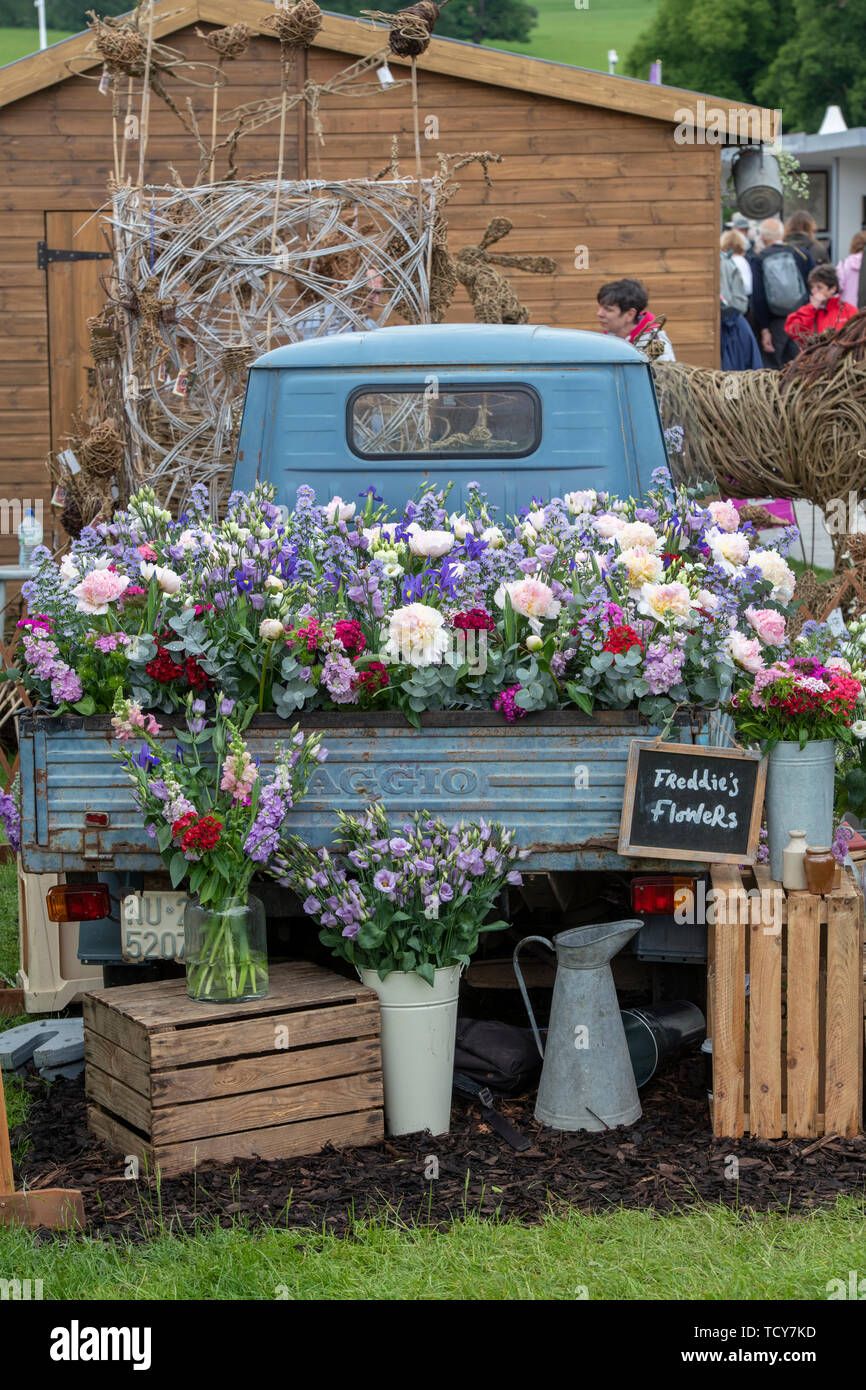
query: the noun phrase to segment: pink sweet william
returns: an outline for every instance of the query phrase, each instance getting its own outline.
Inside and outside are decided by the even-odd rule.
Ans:
[[[77,585],[71,590],[78,600],[77,605],[78,611],[93,615],[107,614],[110,604],[119,599],[129,585],[129,578],[109,569],[94,569]]]

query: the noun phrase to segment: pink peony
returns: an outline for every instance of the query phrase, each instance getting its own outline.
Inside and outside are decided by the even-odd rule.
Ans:
[[[507,583],[500,586],[494,597],[498,606],[504,608],[507,593],[515,611],[527,617],[537,619],[558,617],[562,604],[554,597],[552,588],[541,581],[533,578],[526,579]]]
[[[761,652],[761,645],[757,637],[749,638],[735,629],[731,633],[728,642],[728,649],[733,661],[748,672],[755,673],[763,669],[764,661]]]
[[[94,569],[71,591],[78,598],[77,607],[78,611],[95,615],[108,613],[108,605],[120,598],[130,583],[129,578],[109,569]]]
[[[624,530],[627,523],[623,517],[608,513],[603,513],[593,520],[593,527],[602,538],[609,539]]]
[[[733,532],[739,530],[740,518],[737,510],[731,501],[718,501],[709,503],[707,509],[711,515],[714,526],[724,532]]]
[[[786,621],[783,615],[772,609],[757,609],[751,606],[746,609],[745,614],[747,621],[762,643],[771,646],[780,646],[784,641],[786,629]]]

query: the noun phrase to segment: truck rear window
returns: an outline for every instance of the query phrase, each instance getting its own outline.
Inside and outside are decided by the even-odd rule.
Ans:
[[[392,387],[385,391],[361,387],[350,395],[347,411],[348,442],[353,452],[364,458],[441,458],[475,456],[516,457],[532,454],[540,442],[541,422],[540,398],[531,386],[498,385],[479,387],[437,388],[434,377],[425,385]]]

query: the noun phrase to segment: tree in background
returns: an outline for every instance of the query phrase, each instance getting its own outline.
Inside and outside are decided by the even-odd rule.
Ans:
[[[656,15],[627,56],[629,74],[646,77],[651,61],[661,58],[664,84],[757,104],[759,82],[765,90],[771,87],[768,69],[795,28],[795,10],[802,8],[797,0],[681,0],[660,0]],[[783,122],[789,126],[784,109],[786,93],[775,93],[775,89],[763,97],[767,105],[783,108]],[[848,4],[862,10],[865,0],[848,0]]]
[[[456,38],[477,43],[483,40],[515,42],[527,42],[537,21],[537,10],[525,0],[450,0],[437,21],[435,29],[435,36]],[[376,8],[370,0],[324,0],[323,9],[358,17],[363,9]],[[400,5],[391,7],[396,11]]]
[[[866,0],[794,0],[794,21],[787,30],[785,39],[761,80],[756,83],[756,98],[765,104],[781,107],[784,130],[815,132],[819,127],[827,106],[838,103],[849,127],[866,125]]]

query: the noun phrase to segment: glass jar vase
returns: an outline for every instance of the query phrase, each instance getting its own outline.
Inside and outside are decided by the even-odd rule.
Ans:
[[[266,918],[263,903],[253,895],[243,897],[232,897],[202,905],[194,899],[187,903],[184,914],[185,954],[187,992],[190,997],[200,1001],[218,1003],[236,1002],[263,997],[268,993]]]

